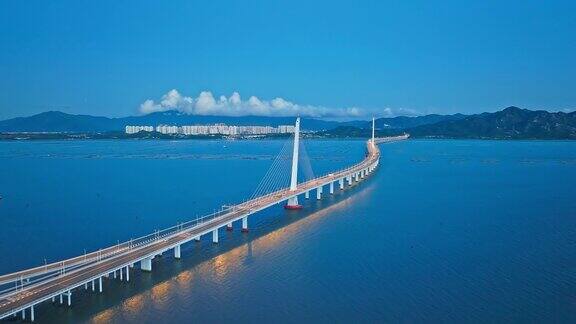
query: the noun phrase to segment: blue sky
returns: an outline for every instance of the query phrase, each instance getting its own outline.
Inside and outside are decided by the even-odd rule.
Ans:
[[[0,119],[28,115],[48,110],[108,116],[122,116],[175,107],[191,113],[219,112],[236,109],[233,114],[261,112],[265,114],[298,112],[332,117],[376,115],[496,111],[510,105],[534,109],[571,110],[576,109],[576,3],[572,1],[444,1],[437,3],[426,1],[356,1],[352,2],[320,1],[48,1],[30,2],[0,1]]]

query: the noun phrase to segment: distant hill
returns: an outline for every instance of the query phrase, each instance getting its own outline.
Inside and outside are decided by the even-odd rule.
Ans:
[[[479,138],[502,139],[576,139],[576,112],[569,113],[540,111],[533,111],[516,107],[509,107],[503,110],[493,113],[485,113],[469,116],[456,120],[447,120],[432,124],[417,126],[407,130],[413,137],[458,138]]]
[[[317,135],[326,137],[339,138],[370,138],[372,132],[370,128],[362,128],[354,126],[338,126],[337,128],[317,132]],[[394,136],[401,135],[405,133],[402,129],[390,128],[388,129],[376,129],[376,136]]]
[[[27,117],[21,117],[0,121],[0,131],[5,132],[99,132],[112,130],[119,128],[115,124],[113,119],[102,117],[96,117],[85,115],[72,115],[56,111],[50,111]]]
[[[460,115],[441,116],[437,122],[417,125],[419,121],[405,123],[402,128],[399,123],[393,127],[380,125],[376,131],[379,136],[397,135],[405,132],[416,138],[456,138],[479,139],[576,139],[576,112],[569,113],[540,111],[533,111],[516,107],[509,107],[503,110],[493,113],[484,113],[466,116]],[[361,127],[342,126],[321,133],[326,136],[343,137],[370,137],[369,127]],[[432,117],[429,122],[438,117]],[[420,118],[428,116],[406,118]]]
[[[155,126],[161,124],[184,125],[207,124],[224,123],[230,125],[257,125],[267,126],[290,125],[294,123],[294,117],[272,117],[250,116],[235,117],[219,116],[204,116],[183,114],[177,111],[156,112],[147,115],[118,118],[97,117],[85,115],[74,115],[56,111],[50,111],[27,117],[21,117],[0,121],[0,132],[99,132],[122,131],[126,125],[148,125]],[[339,126],[339,122],[307,118],[302,118],[302,129],[314,131],[329,129]],[[366,123],[366,121],[354,122],[358,125]]]
[[[458,120],[462,119],[467,116],[462,114],[447,115],[429,114],[429,115],[410,117],[406,116],[402,116],[387,118],[380,118],[375,120],[375,124],[376,128],[383,129],[406,129],[415,127],[423,125],[434,124],[443,121],[454,120]],[[366,127],[370,128],[371,124]]]
[[[430,114],[429,115],[409,117],[410,116],[403,116],[379,118],[375,120],[375,128],[382,130],[401,130],[423,125],[433,124],[442,121],[463,119],[467,115],[459,114],[448,115]],[[372,125],[372,121],[352,121],[350,122],[343,122],[338,125],[339,131],[337,132],[345,132],[345,129],[352,131],[350,127],[362,129],[371,129]],[[397,133],[399,132],[392,131],[389,133]]]
[[[396,135],[406,132],[417,138],[475,138],[498,139],[576,139],[576,112],[569,113],[540,111],[534,111],[513,107],[509,107],[501,111],[471,115],[432,115],[409,117],[380,118],[375,121],[378,135]],[[147,115],[118,118],[97,117],[85,115],[74,115],[56,111],[52,111],[30,116],[0,121],[0,132],[59,132],[78,133],[123,132],[126,125],[148,125],[155,126],[160,124],[187,125],[224,123],[230,125],[266,125],[273,126],[294,124],[294,117],[276,117],[244,116],[240,117],[188,115],[177,111],[156,112]],[[338,137],[370,137],[371,122],[363,121],[335,122],[303,117],[302,126],[305,131],[320,131],[318,135]]]

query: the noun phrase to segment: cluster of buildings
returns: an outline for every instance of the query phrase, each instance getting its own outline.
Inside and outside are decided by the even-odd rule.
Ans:
[[[199,125],[185,126],[163,125],[159,125],[154,128],[153,126],[134,126],[130,125],[125,127],[125,132],[128,134],[135,134],[142,131],[147,132],[151,132],[155,131],[164,134],[200,135],[226,135],[231,136],[254,135],[279,134],[294,133],[294,125],[281,125],[277,127],[265,126],[232,126],[221,124],[216,124],[214,125]]]
[[[154,131],[154,127],[152,126],[126,126],[125,128],[125,132],[128,134],[133,134],[137,133],[141,131],[150,132]]]

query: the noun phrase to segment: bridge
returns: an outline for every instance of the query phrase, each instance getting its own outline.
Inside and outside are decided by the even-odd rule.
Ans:
[[[20,315],[23,320],[35,321],[35,305],[49,300],[71,306],[73,291],[80,288],[102,291],[102,282],[104,278],[130,281],[130,272],[138,265],[142,271],[152,271],[153,259],[172,249],[175,259],[181,258],[181,246],[191,241],[200,241],[201,236],[210,235],[213,243],[218,243],[219,229],[232,230],[234,222],[241,222],[241,232],[248,232],[248,216],[274,205],[285,202],[285,209],[294,210],[302,208],[297,199],[302,195],[308,200],[312,191],[316,191],[316,199],[321,199],[326,185],[331,195],[337,185],[340,190],[366,178],[376,169],[379,163],[380,153],[376,144],[406,139],[408,135],[384,138],[374,138],[374,119],[372,125],[372,138],[366,142],[367,150],[365,158],[360,162],[341,170],[298,183],[298,165],[300,130],[300,118],[296,119],[291,167],[290,186],[261,195],[236,205],[228,206],[217,212],[135,239],[79,256],[45,265],[0,276],[0,319]]]

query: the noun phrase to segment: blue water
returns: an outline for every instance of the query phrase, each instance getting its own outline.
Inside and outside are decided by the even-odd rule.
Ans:
[[[166,255],[154,262],[152,273],[133,272],[130,283],[104,280],[104,294],[75,291],[72,308],[44,304],[37,309],[37,318],[46,322],[95,322],[174,323],[196,321],[223,322],[475,322],[576,322],[576,203],[573,186],[576,181],[576,142],[436,141],[411,141],[382,145],[381,167],[369,180],[321,201],[304,201],[304,211],[293,213],[275,207],[250,218],[250,234],[221,232],[220,244],[214,246],[208,239],[184,246],[181,261]],[[168,226],[250,196],[283,143],[274,141],[49,141],[45,142],[0,142],[0,239],[0,273],[78,254]],[[315,174],[322,174],[360,160],[365,150],[363,141],[337,141],[319,140],[306,143]]]

